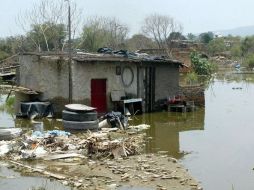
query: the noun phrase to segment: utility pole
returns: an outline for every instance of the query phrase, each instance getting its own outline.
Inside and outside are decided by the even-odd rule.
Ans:
[[[72,66],[71,68],[72,60],[72,54],[71,37],[71,11],[70,0],[64,0],[68,2],[68,64],[69,80],[69,103],[72,103],[72,93],[73,89],[72,78]]]

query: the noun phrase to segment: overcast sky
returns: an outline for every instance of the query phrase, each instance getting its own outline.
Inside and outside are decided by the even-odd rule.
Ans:
[[[183,25],[184,33],[196,33],[226,29],[237,28],[235,27],[254,25],[254,0],[243,0],[239,1],[235,0],[71,0],[76,2],[83,11],[83,18],[94,15],[105,16],[112,16],[117,18],[124,23],[128,25],[132,34],[138,32],[143,19],[148,15],[152,13],[157,13],[172,16]],[[32,4],[40,0],[0,0],[0,21],[1,25],[0,30],[0,37],[4,37],[18,34],[22,34],[22,30],[17,26],[15,21],[18,14],[30,8]]]

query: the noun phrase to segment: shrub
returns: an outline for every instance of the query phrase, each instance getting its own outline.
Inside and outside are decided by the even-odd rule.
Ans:
[[[199,75],[211,75],[213,70],[212,64],[206,59],[208,58],[202,58],[201,55],[196,52],[192,52],[190,55],[192,67],[195,73]]]
[[[190,85],[192,85],[198,83],[198,77],[196,73],[195,72],[191,72],[187,74],[186,77],[186,83]]]

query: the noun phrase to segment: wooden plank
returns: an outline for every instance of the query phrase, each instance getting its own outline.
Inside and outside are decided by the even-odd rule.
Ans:
[[[66,177],[62,175],[58,174],[55,174],[42,169],[34,168],[30,166],[22,164],[18,162],[12,161],[8,161],[11,163],[18,166],[29,169],[35,172],[41,173],[47,176],[52,177],[56,179],[62,180],[67,178]]]
[[[84,158],[86,157],[80,154],[74,153],[69,153],[67,154],[59,154],[48,156],[46,156],[48,157],[43,159],[46,160],[55,160],[59,159],[72,158],[76,158],[74,157],[79,158]]]

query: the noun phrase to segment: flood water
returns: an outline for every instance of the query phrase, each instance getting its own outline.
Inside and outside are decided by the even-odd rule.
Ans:
[[[231,74],[227,73],[218,74],[210,83],[205,92],[205,107],[190,113],[171,113],[165,112],[161,113],[145,114],[141,116],[136,116],[131,123],[138,124],[144,123],[152,125],[147,131],[147,136],[151,137],[146,144],[146,152],[157,152],[161,151],[180,160],[180,161],[198,181],[200,181],[205,190],[224,189],[222,190],[254,189],[254,115],[254,75]],[[0,127],[13,126],[30,128],[34,125],[29,121],[19,120],[14,121],[11,114],[4,111],[0,112]],[[61,123],[54,120],[52,121],[44,120],[44,127],[49,129],[56,127],[61,128]]]
[[[223,74],[219,74],[210,84],[205,93],[205,108],[199,110],[191,113],[161,113],[146,115],[139,117],[137,122],[141,121],[152,125],[147,134],[153,138],[147,144],[147,152],[168,151],[169,155],[179,159],[182,163],[198,181],[200,181],[205,190],[226,189],[230,190],[235,189],[254,189],[254,118],[253,112],[254,110],[254,74],[250,75],[231,74],[227,73]]]

